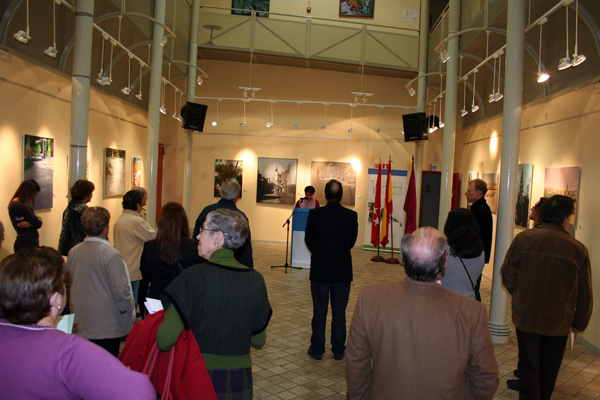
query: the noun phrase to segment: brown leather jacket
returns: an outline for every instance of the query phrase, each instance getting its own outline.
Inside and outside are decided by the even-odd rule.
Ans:
[[[572,326],[579,331],[585,330],[591,317],[593,303],[591,281],[591,269],[588,251],[582,243],[570,236],[562,226],[544,223],[532,229],[519,233],[512,242],[501,268],[502,283],[512,296],[512,318],[515,325],[520,331],[548,336],[568,336]]]

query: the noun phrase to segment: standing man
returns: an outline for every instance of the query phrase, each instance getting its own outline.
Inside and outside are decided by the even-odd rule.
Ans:
[[[138,305],[138,294],[139,284],[142,277],[140,269],[140,261],[145,241],[153,240],[156,236],[156,232],[140,214],[143,209],[143,196],[140,190],[131,189],[123,197],[123,212],[116,221],[114,227],[114,241],[115,247],[123,257],[129,271],[135,304]]]
[[[576,334],[586,329],[592,312],[592,296],[590,259],[586,247],[567,232],[570,217],[574,212],[574,201],[568,196],[555,195],[549,199],[542,214],[542,223],[520,233],[515,237],[506,255],[501,269],[502,283],[512,296],[512,318],[516,329],[519,353],[518,370],[519,380],[507,380],[509,388],[520,391],[519,399],[550,399],[562,361],[569,332]]]
[[[148,194],[145,188],[144,188],[140,186],[135,186],[131,189],[134,190],[138,190],[142,195],[142,210],[140,214],[144,220],[147,220],[146,206],[148,198]]]
[[[249,222],[247,217],[242,211],[237,208],[236,204],[240,197],[241,189],[239,182],[232,177],[221,184],[220,189],[221,199],[216,203],[205,207],[199,215],[196,221],[192,237],[196,239],[205,221],[207,216],[210,212],[220,208],[230,209],[239,213]],[[253,268],[253,254],[251,240],[251,235],[249,230],[248,236],[244,244],[238,249],[236,251],[234,256],[237,261],[249,268]]]
[[[342,184],[336,180],[330,180],[325,187],[325,193],[327,204],[323,207],[312,209],[309,213],[305,233],[305,242],[311,254],[311,264],[310,275],[313,310],[311,344],[308,349],[308,355],[316,360],[321,360],[325,349],[325,333],[327,313],[330,299],[332,311],[331,344],[335,360],[342,360],[345,354],[346,330],[346,317],[345,313],[348,302],[350,289],[353,278],[351,250],[356,241],[358,230],[357,213],[342,206],[340,202],[343,195]]]
[[[493,222],[491,210],[485,199],[485,195],[487,191],[487,183],[481,179],[474,179],[469,182],[467,190],[465,194],[468,203],[472,203],[470,207],[471,212],[475,215],[480,229],[480,235],[483,245],[486,265],[490,260],[493,230]],[[476,298],[476,300],[481,302],[480,287],[481,279],[481,275],[477,278],[477,283],[474,289]]]

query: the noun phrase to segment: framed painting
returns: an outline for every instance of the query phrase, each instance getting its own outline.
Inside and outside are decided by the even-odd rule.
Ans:
[[[295,204],[296,179],[297,173],[297,159],[269,158],[262,158],[258,157],[257,194],[257,202],[265,203],[284,204]]]
[[[268,14],[270,6],[270,0],[232,0],[231,7],[233,9],[230,14],[239,15],[243,15],[250,16],[255,10],[258,17],[268,17]]]
[[[533,164],[529,163],[519,164],[518,183],[518,190],[516,207],[515,218],[515,225],[523,227],[528,227],[529,217],[529,213],[531,206],[532,185],[533,179]]]
[[[492,214],[497,214],[498,196],[498,173],[482,173],[482,179],[486,182],[487,186],[487,191],[485,195],[485,199],[487,203],[491,210]]]
[[[223,182],[232,178],[236,179],[242,188],[243,160],[234,160],[216,159],[215,164],[214,197],[220,197],[220,187]],[[240,193],[240,198],[241,198],[243,190]]]
[[[35,200],[34,210],[45,209],[51,209],[53,205],[53,162],[55,143],[54,138],[48,138],[28,135],[24,135],[24,175],[23,173],[24,180],[29,179],[34,179],[39,185],[41,189]]]
[[[142,176],[142,162],[141,158],[137,157],[133,157],[132,160],[132,187],[141,186]]]
[[[313,161],[311,164],[311,184],[316,190],[314,197],[318,200],[320,204],[326,204],[326,201],[324,192],[326,183],[331,179],[335,179],[341,182],[343,189],[343,196],[341,202],[344,205],[355,205],[356,187],[356,180],[357,176],[356,171],[349,162],[339,162]]]
[[[120,196],[125,193],[125,169],[126,151],[117,149],[105,148],[104,161],[104,197]]]
[[[339,17],[365,17],[372,18],[374,15],[374,4],[375,0],[340,0],[339,11]]]
[[[575,203],[574,213],[571,217],[571,224],[575,225],[576,221],[578,201],[578,194],[580,174],[580,167],[567,167],[563,168],[545,168],[544,193],[544,197],[550,197],[557,194],[571,197]]]

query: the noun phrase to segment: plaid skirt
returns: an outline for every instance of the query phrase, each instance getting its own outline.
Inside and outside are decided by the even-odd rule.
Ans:
[[[211,379],[218,399],[221,400],[249,400],[253,399],[253,389],[252,372],[251,368],[237,368],[235,369],[208,369],[208,372]]]

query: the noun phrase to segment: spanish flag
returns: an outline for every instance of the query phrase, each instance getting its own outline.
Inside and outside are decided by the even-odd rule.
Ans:
[[[391,221],[393,210],[393,203],[392,182],[391,159],[387,165],[387,170],[386,193],[384,203],[384,208],[383,215],[381,221],[382,225],[381,232],[381,239],[380,244],[385,248],[388,242],[388,228]]]

